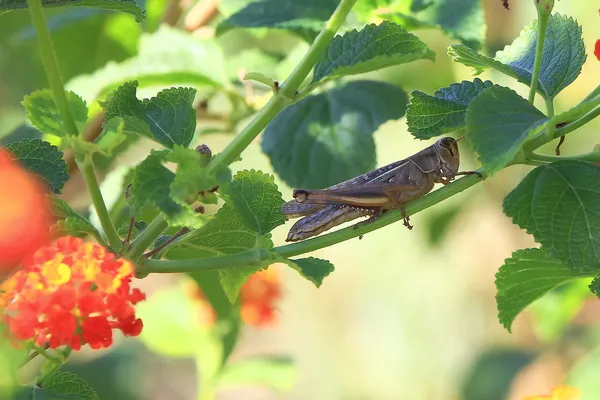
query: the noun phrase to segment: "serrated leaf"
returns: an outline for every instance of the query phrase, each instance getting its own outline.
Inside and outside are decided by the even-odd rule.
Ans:
[[[180,206],[173,201],[169,195],[169,186],[173,182],[175,175],[172,171],[163,166],[163,162],[169,151],[152,151],[150,155],[143,161],[135,167],[129,193],[129,203],[134,213],[141,213],[144,207],[151,205],[156,205],[167,215],[176,215],[180,210]]]
[[[178,167],[173,181],[170,185],[170,196],[174,201],[182,206],[190,204],[198,199],[199,193],[212,190],[229,181],[231,177],[229,169],[225,166],[215,174],[209,174],[205,167],[207,163],[203,161],[202,155],[195,150],[176,145],[171,153],[166,157],[166,161],[178,163]],[[211,202],[208,198],[213,193],[207,193],[202,199],[204,203]]]
[[[60,191],[69,177],[67,170],[67,165],[63,158],[63,154],[57,147],[39,139],[22,139],[22,140],[10,143],[6,145],[6,149],[12,153],[25,168],[42,178],[48,186],[51,191],[55,193],[60,193]]]
[[[135,167],[129,193],[129,203],[132,208],[134,214],[138,215],[142,213],[150,207],[158,207],[166,216],[168,221],[171,226],[186,226],[189,228],[198,228],[204,225],[204,224],[209,217],[200,213],[196,213],[188,203],[183,199],[177,199],[177,203],[171,196],[171,187],[175,181],[177,175],[163,165],[171,154],[169,151],[153,151],[145,160]]]
[[[241,217],[229,204],[225,204],[210,221],[200,228],[189,234],[167,250],[167,258],[175,259],[210,258],[240,253],[253,248],[270,249],[273,245],[269,234],[262,235],[246,226]],[[219,269],[219,278],[225,293],[232,303],[236,300],[241,286],[254,273],[267,267],[274,260],[267,260],[256,265],[244,267]]]
[[[123,117],[115,117],[105,123],[102,129],[100,136],[93,142],[89,142],[80,136],[76,137],[67,137],[63,138],[64,145],[75,150],[76,153],[81,154],[94,154],[98,153],[106,158],[111,157],[114,151],[120,148],[122,144],[126,142],[128,137],[124,133],[125,125],[125,121]]]
[[[438,28],[451,38],[457,39],[469,47],[476,49],[481,48],[485,38],[486,27],[483,8],[480,0],[438,0],[434,1],[412,1],[410,10],[403,12],[393,12],[385,14],[379,13],[379,17],[389,19],[403,26],[408,30],[431,28]]]
[[[577,78],[586,59],[581,27],[572,18],[553,13],[549,18],[543,50],[538,87],[538,91],[547,98],[552,99],[562,90],[570,84]],[[452,46],[449,53],[457,61],[475,68],[478,73],[489,67],[494,68],[528,85],[531,83],[537,40],[538,21],[536,20],[522,31],[519,37],[513,43],[497,53],[494,59],[477,54],[470,50],[459,46]]]
[[[560,161],[538,167],[527,176],[506,198],[504,204],[504,211],[517,224],[532,234],[537,242],[541,243],[549,254],[557,258],[574,271],[587,274],[600,272],[600,204],[597,200],[600,193],[598,182],[600,167],[588,162],[578,161]]]
[[[72,373],[68,372],[59,372],[61,371],[55,373],[43,383],[45,388],[54,390],[60,393],[79,396],[77,397],[81,399],[92,400],[98,400],[99,398],[94,389],[86,381]]]
[[[532,205],[533,195],[537,180],[543,169],[537,168],[529,173],[519,184],[519,185],[508,194],[503,201],[503,210],[506,215],[512,218],[513,223],[524,229],[531,235],[536,236],[536,226],[532,211]]]
[[[143,21],[146,17],[145,10],[134,1],[132,0],[120,0],[116,1],[112,0],[83,0],[75,2],[68,0],[57,1],[55,0],[43,0],[42,5],[49,8],[64,7],[86,7],[98,9],[123,12],[133,15],[138,23]],[[0,0],[0,15],[12,10],[23,9],[27,9],[27,0]]]
[[[401,118],[405,113],[407,101],[406,93],[399,87],[382,82],[370,81],[352,81],[343,86],[338,87],[318,95],[310,96],[284,109],[266,128],[262,140],[262,149],[269,157],[276,172],[291,187],[321,188],[326,187],[373,169],[375,165],[375,146],[372,135],[377,128],[386,121]]]
[[[180,85],[184,84],[199,87],[207,86],[217,88],[221,88],[226,81],[225,74],[225,63],[221,49],[215,39],[199,39],[179,29],[163,25],[156,32],[143,34],[140,38],[137,56],[120,63],[109,63],[104,68],[97,70],[92,74],[78,77],[69,82],[67,87],[76,92],[89,102],[102,97],[127,80],[137,80],[141,88],[147,87]]]
[[[262,234],[266,234],[278,226],[285,223],[286,219],[280,211],[280,207],[284,202],[272,175],[253,170],[244,170],[236,174],[231,183],[227,186],[225,191],[228,197],[228,203],[234,207],[241,217],[246,226]]]
[[[103,105],[105,112],[105,120],[109,121],[116,117],[124,117],[126,133],[136,133],[147,137],[169,148],[179,145],[188,146],[193,138],[196,122],[196,113],[192,105],[197,90],[190,88],[170,88],[162,91],[150,99],[138,100],[136,94],[138,82],[134,81],[123,84],[111,94]]]
[[[417,37],[409,33],[400,26],[388,21],[384,21],[380,25],[370,24],[359,31],[355,30],[347,32],[343,35],[337,35],[332,41],[323,57],[314,67],[313,84],[320,81],[324,82],[344,76],[364,73],[421,59],[435,60],[435,53]]]
[[[570,269],[559,260],[550,256],[544,249],[525,249],[514,252],[511,258],[507,259],[496,275],[498,318],[505,328],[510,332],[513,320],[523,309],[549,291],[562,284],[576,278],[585,277],[590,275],[582,275]]]
[[[545,115],[526,100],[510,89],[497,86],[483,90],[476,96],[468,107],[466,113],[467,135],[487,173],[491,175],[506,166],[516,155],[521,149],[525,141],[533,136],[541,130],[545,121]]]
[[[330,261],[312,257],[296,259],[287,259],[281,260],[291,267],[296,270],[305,278],[315,284],[317,288],[321,286],[324,279],[326,277],[334,270],[334,266]]]
[[[76,94],[70,91],[65,92],[71,113],[76,125],[78,132],[67,132],[54,101],[53,95],[50,89],[37,90],[30,95],[26,95],[22,103],[27,113],[28,118],[32,125],[44,133],[55,135],[61,137],[69,135],[75,135],[81,131],[87,120],[88,113],[88,109],[84,100]]]
[[[463,128],[465,124],[465,116],[466,110],[471,101],[484,89],[492,87],[493,83],[489,81],[484,82],[477,78],[473,82],[463,81],[438,90],[431,96],[417,90],[412,92],[412,96],[406,114],[408,129],[416,138],[424,140]]]
[[[593,294],[600,298],[600,276],[596,276],[589,286],[589,288]]]
[[[226,388],[253,385],[258,385],[282,392],[290,390],[297,378],[297,372],[291,359],[279,357],[266,357],[252,357],[228,364],[220,374],[218,380],[218,386]]]
[[[310,42],[323,28],[324,24],[335,10],[338,4],[338,0],[305,0],[301,1],[291,0],[261,0],[251,2],[219,24],[216,30],[216,35],[221,35],[230,30],[237,27],[252,28],[272,28],[288,30],[299,35]]]
[[[61,232],[74,236],[80,237],[84,237],[90,234],[96,237],[101,237],[101,236],[97,229],[91,224],[89,220],[84,217],[71,208],[67,202],[52,195],[52,205],[51,210],[53,215],[61,220],[56,223]]]

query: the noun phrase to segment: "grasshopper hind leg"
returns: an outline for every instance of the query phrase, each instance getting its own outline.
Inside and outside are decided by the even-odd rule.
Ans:
[[[410,230],[414,229],[412,228],[414,227],[410,224],[410,220],[409,216],[406,215],[406,211],[404,207],[401,207],[400,209],[402,214],[403,220],[403,224]]]

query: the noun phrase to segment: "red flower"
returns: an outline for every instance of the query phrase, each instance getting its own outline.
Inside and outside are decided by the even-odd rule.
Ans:
[[[8,151],[0,148],[0,182],[3,186],[0,190],[0,275],[4,275],[12,270],[26,257],[32,254],[39,248],[49,243],[51,239],[50,230],[53,221],[48,202],[45,196],[45,188],[36,177],[32,175],[19,165]]]
[[[95,349],[111,346],[113,340],[112,331],[119,328],[126,336],[138,336],[143,326],[141,319],[136,319],[134,305],[146,297],[137,289],[131,289],[130,284],[135,270],[128,260],[118,258],[98,244],[86,243],[81,239],[68,236],[58,239],[54,244],[42,248],[23,262],[23,268],[8,278],[0,287],[0,303],[1,315],[15,340],[34,340],[39,347],[47,344],[52,348],[66,345],[78,351],[84,343]]]
[[[595,44],[595,49],[594,53],[598,60],[600,61],[600,40],[597,40]]]
[[[244,323],[251,326],[263,327],[273,324],[276,320],[276,314],[275,303],[281,296],[279,276],[277,269],[272,268],[258,272],[251,276],[248,280],[241,288],[240,296],[241,300],[241,316]],[[198,317],[203,325],[211,325],[215,323],[216,319],[216,315],[214,310],[206,300],[198,285],[194,284],[190,294],[191,297],[199,300],[198,307]]]

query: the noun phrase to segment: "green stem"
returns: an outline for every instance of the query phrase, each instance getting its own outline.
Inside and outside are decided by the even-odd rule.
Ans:
[[[585,102],[594,98],[600,95],[600,85],[599,85],[591,92],[590,92],[582,102]]]
[[[534,153],[529,154],[527,159],[548,162],[552,162],[568,160],[573,160],[593,162],[600,162],[600,153],[595,151],[575,156],[557,156],[545,155]]]
[[[49,369],[42,374],[37,381],[38,385],[43,387],[47,379],[49,378],[59,369],[66,363],[71,352],[71,348],[66,348],[61,355],[60,359],[56,358],[51,359],[55,364]],[[39,353],[42,354],[44,353]]]
[[[550,137],[544,133],[541,134],[525,144],[524,147],[525,152],[531,152],[536,149],[556,138],[563,136],[577,129],[586,124],[600,115],[600,107],[598,107],[593,110],[589,112],[581,117],[569,123],[565,126],[554,130],[553,136]]]
[[[289,76],[282,84],[278,93],[273,95],[264,107],[258,112],[254,118],[226,148],[214,158],[208,167],[208,172],[214,172],[219,165],[224,164],[228,165],[237,159],[245,148],[252,142],[275,116],[288,105],[292,103],[295,94],[300,85],[325,52],[337,31],[338,31],[357,0],[341,0],[338,6],[326,24],[324,28],[316,38],[303,59]]]
[[[206,271],[250,265],[259,265],[273,258],[266,249],[255,248],[243,252],[231,255],[206,259],[170,260],[148,260],[139,266],[141,273],[174,273]],[[324,248],[362,235],[398,221],[403,218],[400,212],[392,211],[385,214],[372,223],[362,225],[357,229],[351,226],[337,231],[299,242],[274,248],[273,251],[284,257],[291,257]],[[430,207],[469,188],[482,180],[476,175],[470,175],[448,185],[408,204],[406,208],[406,215],[413,215]],[[483,170],[478,171],[483,174]]]
[[[112,251],[119,253],[122,249],[123,245],[107,209],[95,174],[91,156],[86,155],[82,163],[79,159],[77,163],[89,192],[99,220]]]
[[[79,134],[71,112],[66,95],[51,37],[46,25],[43,9],[41,4],[41,0],[27,0],[28,5],[33,25],[37,35],[40,52],[49,84],[53,94],[54,101],[61,119],[67,133],[65,134],[75,136]]]
[[[156,260],[150,259],[143,261],[139,267],[139,272],[143,274],[152,273],[184,273],[210,271],[239,266],[244,266],[261,265],[263,262],[272,258],[272,256],[268,250],[260,248],[253,248],[240,253],[221,257],[198,259],[174,260]]]
[[[143,254],[151,245],[156,239],[162,233],[168,228],[168,223],[164,215],[162,213],[157,216],[137,238],[132,244],[127,254],[127,257],[139,266],[143,260],[140,260]]]
[[[532,79],[530,87],[529,97],[528,99],[530,103],[534,102],[536,92],[540,73],[542,60],[544,43],[545,39],[547,26],[549,17],[549,14],[542,11],[540,7],[537,8],[538,18],[538,27],[537,38],[536,51],[533,69]]]

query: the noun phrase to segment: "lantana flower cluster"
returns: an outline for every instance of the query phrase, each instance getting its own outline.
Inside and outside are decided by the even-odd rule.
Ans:
[[[247,325],[257,327],[265,327],[273,325],[277,321],[276,308],[276,302],[281,298],[281,289],[279,271],[273,268],[270,268],[253,274],[241,288],[240,294],[241,306],[241,317],[243,322]],[[198,306],[198,317],[203,324],[210,325],[216,321],[216,315],[214,310],[208,302],[199,287],[195,283],[190,293],[191,297],[199,301]]]
[[[35,254],[24,261],[21,268],[0,285],[0,308],[5,325],[9,328],[12,340],[33,340],[36,345],[54,348],[65,345],[77,351],[86,343],[93,349],[109,347],[113,341],[113,329],[119,329],[127,336],[138,336],[142,329],[142,321],[136,317],[134,305],[146,297],[138,288],[131,288],[131,281],[134,275],[134,266],[127,260],[117,257],[99,244],[85,242],[80,238],[67,236],[58,239],[54,244],[39,249]]]

